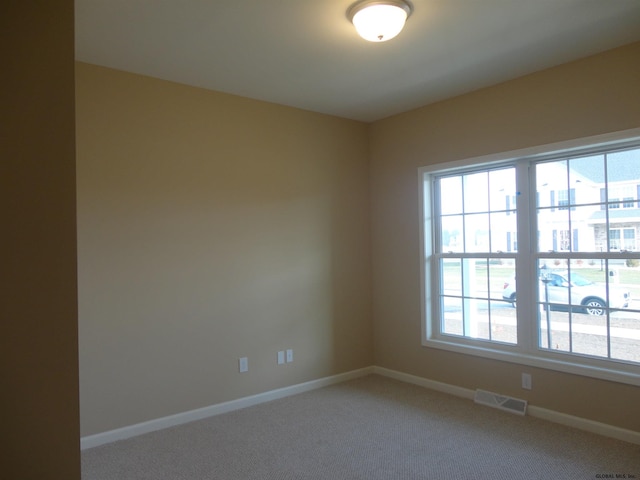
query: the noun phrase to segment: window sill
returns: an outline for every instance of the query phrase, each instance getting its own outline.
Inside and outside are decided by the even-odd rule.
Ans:
[[[442,339],[425,339],[422,343],[423,347],[440,349],[462,354],[469,355],[501,361],[578,375],[637,386],[640,386],[640,367],[632,365],[620,363],[621,369],[614,369],[598,365],[598,360],[590,357],[577,356],[581,363],[575,363],[570,361],[571,356],[566,354],[558,354],[541,350],[535,355],[527,354],[520,351],[516,351],[517,347],[504,346],[500,345],[494,348],[487,342],[469,340],[469,344],[465,344],[441,338]],[[606,364],[611,365],[611,361],[607,359]]]

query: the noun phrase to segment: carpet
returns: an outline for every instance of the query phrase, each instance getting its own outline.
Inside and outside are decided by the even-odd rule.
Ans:
[[[376,375],[365,377],[198,421],[82,451],[82,480],[213,480],[360,479],[364,480],[449,479],[545,479],[640,478],[640,446],[608,438],[530,417],[522,417],[475,404],[470,401]]]

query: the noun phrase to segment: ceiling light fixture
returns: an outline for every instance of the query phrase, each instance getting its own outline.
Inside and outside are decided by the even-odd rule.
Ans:
[[[391,39],[398,35],[402,30],[407,19],[412,12],[412,6],[408,1],[402,0],[363,0],[351,6],[347,13],[348,18],[354,25],[360,36],[366,40],[373,42],[383,42]]]

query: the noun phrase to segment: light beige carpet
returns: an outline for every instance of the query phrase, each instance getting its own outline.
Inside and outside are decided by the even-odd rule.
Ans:
[[[147,479],[151,480],[348,479],[384,480],[393,479],[591,479],[634,475],[640,479],[640,446],[614,440],[529,417],[522,417],[478,405],[473,402],[375,375],[363,378],[87,450],[82,453],[82,480],[108,480]]]

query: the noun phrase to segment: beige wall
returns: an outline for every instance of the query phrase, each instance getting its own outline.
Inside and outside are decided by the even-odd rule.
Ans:
[[[635,414],[640,403],[640,388],[483,359],[422,347],[419,276],[418,167],[640,127],[640,42],[628,46],[511,81],[377,122],[371,128],[372,237],[375,361],[377,365],[472,389],[483,388],[528,399],[534,405],[640,431],[640,416]],[[530,393],[520,388],[520,374],[523,370],[533,372],[533,389]]]
[[[0,354],[0,408],[2,412],[0,478],[27,480],[80,479],[78,391],[74,130],[74,65],[73,0],[58,0],[46,2],[4,2],[0,16],[2,72],[0,90],[0,188],[2,275]]]
[[[373,363],[370,285],[370,238],[367,128],[365,124],[204,90],[85,64],[76,64],[80,375],[82,435],[87,435],[368,366]],[[294,363],[277,366],[277,350],[294,349]],[[238,374],[238,357],[248,356],[250,372]]]
[[[418,167],[640,127],[640,44],[634,44],[400,115],[369,125],[203,90],[84,64],[77,64],[78,234],[82,435],[87,435],[374,364],[467,388],[483,388],[528,399],[534,405],[640,431],[640,418],[633,417],[640,395],[636,387],[421,347],[419,274]],[[292,365],[276,366],[276,351],[293,347],[296,359]],[[520,372],[533,372],[534,389],[530,392],[520,389]],[[237,374],[237,358],[249,356],[250,372]]]

